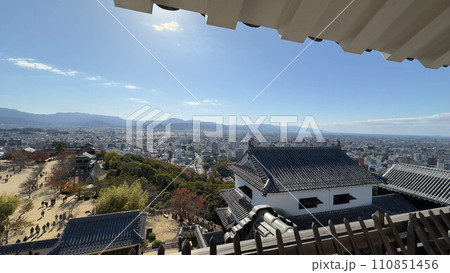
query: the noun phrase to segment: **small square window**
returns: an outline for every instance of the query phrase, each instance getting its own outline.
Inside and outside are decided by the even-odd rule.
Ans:
[[[251,199],[252,199],[252,191],[248,186],[244,185],[244,186],[239,187],[240,190]]]
[[[333,205],[346,204],[350,202],[352,200],[356,200],[356,198],[349,194],[342,194],[338,195],[334,195],[333,201]]]
[[[319,204],[323,204],[324,203],[317,198],[315,197],[313,198],[307,198],[299,199],[299,209],[310,208],[314,208],[318,206]]]

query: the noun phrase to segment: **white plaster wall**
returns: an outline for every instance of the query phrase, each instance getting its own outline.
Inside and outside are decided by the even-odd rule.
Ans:
[[[299,191],[288,193],[288,192],[268,194],[265,198],[262,193],[244,180],[236,175],[235,184],[235,188],[254,206],[263,204],[272,206],[273,208],[284,216],[291,216],[309,213],[304,209],[299,209],[298,199],[316,197],[324,203],[315,208],[309,208],[308,210],[312,213],[349,208],[354,207],[368,205],[372,203],[372,185],[363,185],[347,187],[338,187],[326,189]],[[351,200],[348,204],[333,205],[333,200],[334,196],[339,194],[349,194],[356,198],[356,200]],[[245,195],[238,188],[246,184],[253,192],[252,200]]]

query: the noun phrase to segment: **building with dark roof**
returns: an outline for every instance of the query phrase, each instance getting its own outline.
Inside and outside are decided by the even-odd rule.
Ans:
[[[136,210],[83,217],[70,219],[67,224],[62,235],[58,238],[47,240],[29,242],[0,246],[0,255],[29,254],[70,255],[95,254],[127,254],[131,253],[140,254],[140,246],[144,242],[146,230],[146,213],[141,214]]]
[[[224,237],[225,241],[230,242],[236,234],[245,239],[251,238],[256,230],[263,236],[274,235],[277,230],[289,233],[293,231],[293,227],[300,229],[311,228],[311,224],[318,220],[326,226],[329,219],[339,224],[345,216],[348,220],[356,220],[360,216],[367,220],[377,210],[394,214],[409,212],[417,210],[400,196],[395,194],[372,197],[372,185],[385,183],[383,178],[372,174],[360,166],[343,152],[339,146],[323,147],[254,147],[249,144],[249,149],[238,162],[227,167],[234,172],[235,179],[235,188],[223,190],[219,193],[229,207],[217,209],[217,212],[227,232]]]
[[[450,205],[450,171],[414,165],[404,164],[395,164],[383,175],[387,180],[386,184],[380,184],[379,187],[386,190],[399,193],[405,196],[405,198],[411,197],[439,205]],[[422,202],[414,200],[413,203],[422,203]]]
[[[27,242],[25,242],[0,246],[0,255],[46,255],[55,245],[59,240],[59,238],[52,239],[42,240]]]
[[[241,194],[252,206],[259,205],[269,205],[286,217],[295,215],[342,209],[371,204],[372,190],[372,185],[382,183],[382,178],[374,175],[362,168],[343,152],[339,146],[322,147],[250,147],[240,160],[234,164],[227,167],[235,173],[235,190]]]
[[[97,254],[102,253],[109,254],[127,254],[133,248],[136,254],[140,253],[140,244],[144,242],[146,229],[146,214],[140,214],[138,210],[113,213],[70,219],[56,246],[49,252],[49,255],[66,255]]]

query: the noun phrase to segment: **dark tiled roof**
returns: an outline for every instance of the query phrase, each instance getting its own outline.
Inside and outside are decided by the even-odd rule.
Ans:
[[[146,213],[139,215],[139,211],[133,211],[121,212],[70,219],[59,241],[49,254],[58,255],[75,255],[99,252],[106,248],[111,249],[136,245],[143,242],[145,237],[146,217]]]
[[[343,219],[344,217],[350,221],[348,222],[357,221],[359,216],[365,219],[370,219],[377,210],[383,213],[387,212],[391,215],[411,212],[417,210],[399,195],[395,194],[389,194],[387,195],[377,196],[373,197],[373,205],[362,206],[351,208],[317,213],[313,214],[323,225],[328,226],[328,221],[330,220],[335,224],[339,224],[343,223]],[[320,225],[311,215],[307,214],[290,217],[286,217],[299,226],[298,229],[310,229],[313,222]]]
[[[388,194],[386,195],[374,196],[372,199],[372,205],[378,207],[380,211],[385,212],[386,212],[391,215],[400,214],[409,212],[418,210],[401,196],[398,194]]]
[[[210,241],[212,237],[214,237],[216,241],[216,244],[223,244],[224,242],[224,232],[221,230],[217,231],[216,231],[205,233],[204,236],[207,243],[207,246],[210,246]]]
[[[243,219],[248,216],[248,213],[252,210],[253,206],[246,200],[242,197],[242,195],[233,188],[234,189],[228,189],[219,191],[220,196],[225,200],[229,207],[231,211],[239,221]]]
[[[231,170],[254,186],[259,190],[269,193],[306,190],[367,184],[377,184],[382,182],[382,178],[371,174],[366,170],[362,168],[344,153],[339,146],[333,146],[331,147],[251,147],[243,157],[233,166],[228,166]],[[247,160],[250,160],[255,171],[243,165],[248,164]]]
[[[226,227],[235,222],[235,221],[232,217],[229,212],[228,207],[224,208],[220,208],[216,209],[216,213],[218,214],[220,220],[221,220],[223,227]]]
[[[250,169],[244,166],[234,165],[235,164],[230,164],[229,163],[228,168],[243,179],[256,188],[260,190],[263,188],[266,182],[254,172]]]
[[[394,164],[384,175],[387,180],[387,184],[381,185],[380,186],[387,189],[416,197],[441,204],[450,205],[450,171],[420,166],[405,164]]]
[[[59,238],[55,238],[53,239],[42,240],[27,242],[19,243],[0,246],[0,255],[4,255],[13,254],[24,252],[35,251],[43,249],[47,249],[51,248],[58,242]]]

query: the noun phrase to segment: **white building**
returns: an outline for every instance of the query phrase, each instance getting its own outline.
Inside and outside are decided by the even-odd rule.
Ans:
[[[227,190],[222,190],[220,194],[228,204],[228,208],[220,208],[217,212],[224,226],[229,232],[225,234],[225,241],[240,233],[241,239],[252,233],[248,230],[254,229],[264,236],[274,233],[277,228],[283,232],[289,232],[295,225],[300,228],[311,228],[311,223],[319,219],[325,224],[332,219],[336,224],[344,217],[355,221],[360,216],[366,219],[371,217],[372,213],[378,210],[392,214],[403,213],[415,210],[412,206],[398,195],[393,195],[372,197],[372,185],[383,183],[383,179],[362,168],[349,157],[339,146],[323,147],[249,147],[248,151],[234,164],[227,166],[235,175],[235,188]],[[315,217],[311,218],[313,213]]]

